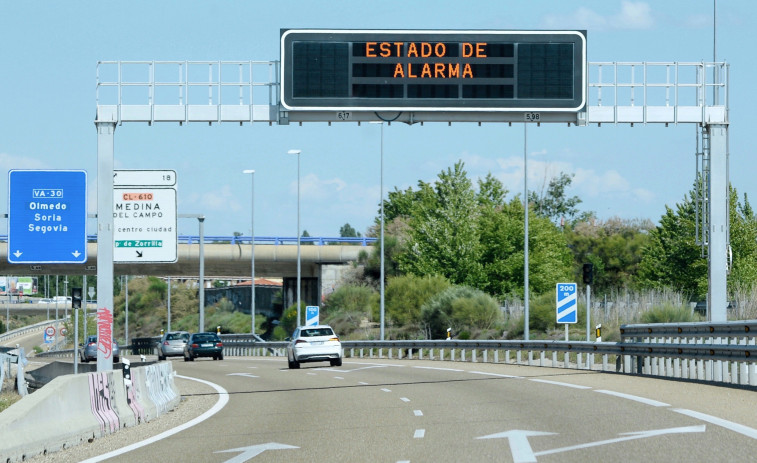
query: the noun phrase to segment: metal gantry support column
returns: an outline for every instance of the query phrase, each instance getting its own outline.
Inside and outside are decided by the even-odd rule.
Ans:
[[[704,130],[708,130],[710,137],[710,224],[708,260],[709,283],[708,320],[716,322],[727,321],[727,286],[729,229],[728,166],[727,124],[713,124],[705,126]]]
[[[113,237],[113,177],[114,155],[114,133],[116,126],[116,122],[95,122],[98,137],[97,144],[97,211],[98,215],[97,224],[98,243],[97,262],[97,309],[96,313],[98,341],[97,358],[97,372],[113,370],[112,342],[113,336]]]

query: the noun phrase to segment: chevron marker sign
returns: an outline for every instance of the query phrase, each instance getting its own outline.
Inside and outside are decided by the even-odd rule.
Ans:
[[[577,323],[577,283],[558,283],[556,286],[556,313],[557,323],[568,324],[573,324]]]

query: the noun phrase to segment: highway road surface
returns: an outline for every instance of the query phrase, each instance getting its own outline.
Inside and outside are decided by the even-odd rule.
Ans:
[[[342,367],[330,367],[325,363],[304,364],[300,370],[288,370],[285,358],[227,358],[222,361],[200,359],[190,363],[172,359],[185,400],[176,412],[147,425],[151,428],[125,430],[87,445],[30,461],[109,461],[256,462],[539,462],[636,461],[640,462],[753,461],[757,453],[757,402],[754,390],[749,390],[583,371],[474,363],[346,359]],[[135,445],[124,453],[127,444]]]

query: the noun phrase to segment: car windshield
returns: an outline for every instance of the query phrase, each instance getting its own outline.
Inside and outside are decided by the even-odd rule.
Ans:
[[[172,334],[167,334],[166,339],[167,340],[180,340],[184,338],[184,337],[182,334],[178,333],[170,333]]]
[[[301,337],[311,337],[326,336],[330,336],[334,335],[332,328],[312,328],[310,329],[303,329],[301,332]]]

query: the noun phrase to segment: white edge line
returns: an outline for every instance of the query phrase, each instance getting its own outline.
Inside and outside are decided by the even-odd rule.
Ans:
[[[744,435],[757,440],[757,429],[753,428],[716,417],[695,411],[684,409],[673,409],[672,411],[686,415],[727,429]]]
[[[538,382],[543,383],[554,385],[567,387],[579,389],[592,389],[591,387],[587,386],[577,385],[566,383],[548,380],[540,379],[531,379],[530,381]]]
[[[442,371],[461,372],[466,370],[458,369],[447,368],[437,367],[432,367],[416,366],[412,366],[412,368],[417,369],[435,370]]]
[[[424,438],[425,436],[425,429],[416,429],[413,437],[416,438]]]
[[[519,379],[523,379],[523,377],[510,375],[491,373],[487,372],[475,371],[469,371],[469,373],[474,374],[484,375],[498,377],[508,378]]]
[[[399,400],[402,400],[404,402],[410,402],[410,399],[405,397],[403,397]]]
[[[669,407],[669,404],[637,396],[606,390],[598,390],[594,391],[597,392],[631,400],[639,402],[645,404],[657,407]]]
[[[117,456],[153,443],[180,432],[204,421],[220,411],[229,402],[229,396],[227,391],[219,385],[200,379],[180,375],[176,375],[176,377],[200,382],[214,388],[219,394],[218,400],[213,407],[201,415],[181,425],[152,437],[108,453],[104,454],[85,460],[80,463],[93,463],[102,461]]]
[[[414,410],[414,415],[419,417],[422,416],[423,416],[423,412],[420,410]]]

